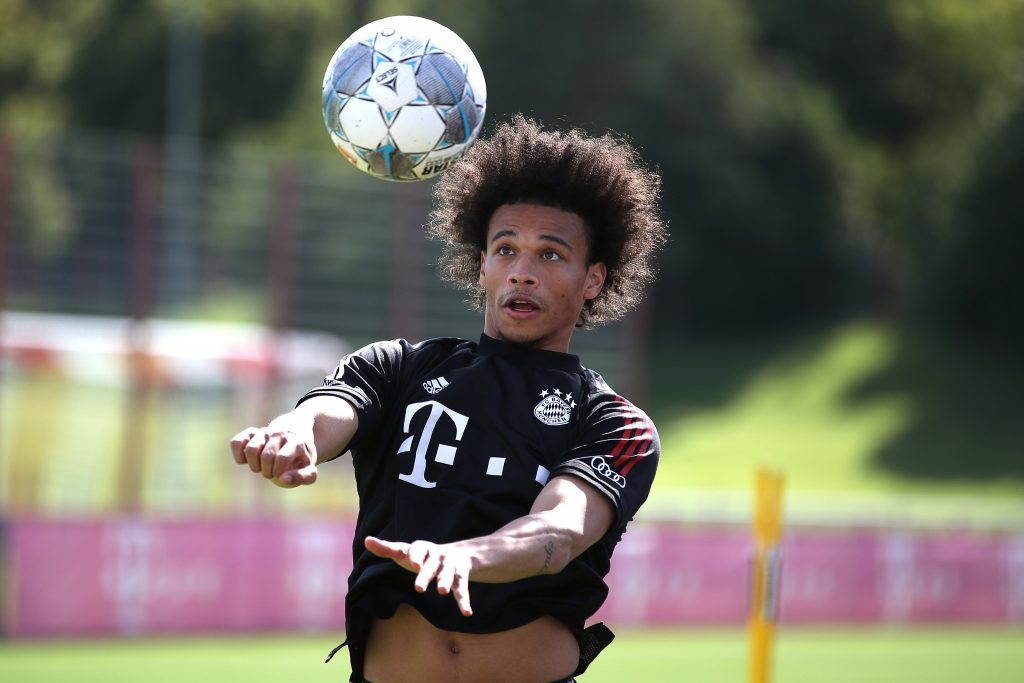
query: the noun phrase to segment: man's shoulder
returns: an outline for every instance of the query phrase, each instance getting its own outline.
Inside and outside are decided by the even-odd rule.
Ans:
[[[406,340],[399,340],[408,346],[411,351],[416,352],[439,353],[450,353],[464,350],[471,351],[475,351],[476,346],[476,342],[457,337],[437,337],[427,339],[413,343]]]
[[[617,400],[624,400],[609,384],[601,374],[591,369],[584,366],[581,370],[582,381],[584,386],[585,398],[591,401]]]
[[[392,342],[400,347],[402,355],[408,363],[416,365],[423,364],[431,365],[441,362],[458,355],[473,355],[476,350],[476,343],[465,339],[454,337],[438,337],[415,342],[411,342],[405,339],[399,339]]]
[[[381,340],[368,344],[356,352],[363,354],[367,351],[371,351],[402,358],[418,356],[446,355],[465,350],[471,351],[475,349],[476,344],[465,339],[452,337],[438,337],[415,342],[402,338],[396,338],[388,340]]]
[[[620,414],[627,418],[650,420],[646,412],[629,399],[618,392],[597,372],[588,368],[584,367],[582,373],[585,389],[585,398],[591,411],[596,412],[612,412]]]
[[[379,341],[369,345],[357,353],[366,356],[368,351],[371,356],[379,358],[387,357],[387,364],[403,375],[416,374],[444,363],[452,358],[465,355],[470,356],[475,353],[476,343],[461,338],[449,337],[440,337],[413,342],[403,338]]]

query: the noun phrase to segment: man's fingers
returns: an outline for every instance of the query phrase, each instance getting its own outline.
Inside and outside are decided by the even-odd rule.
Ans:
[[[372,536],[367,536],[364,541],[365,547],[376,556],[391,560],[408,570],[416,573],[414,585],[418,592],[424,592],[436,578],[437,590],[442,595],[452,594],[463,616],[472,616],[472,610],[469,593],[469,580],[470,564],[469,559],[452,552],[447,546],[420,541],[410,544],[385,541]]]
[[[280,449],[282,445],[282,438],[278,435],[273,435],[268,437],[260,457],[260,472],[264,478],[271,479],[274,475],[274,466],[279,454]]]
[[[294,455],[296,450],[295,444],[289,442],[286,436],[279,435],[275,435],[271,440],[276,447],[274,457],[270,462],[270,474],[269,478],[276,478],[288,471],[305,465],[305,462],[295,463]]]
[[[424,592],[435,577],[440,567],[440,560],[437,554],[427,554],[421,565],[415,581],[415,587],[418,592]]]
[[[423,542],[415,542],[409,546],[409,559],[417,569],[421,569],[427,557],[429,549],[429,545]]]
[[[446,595],[451,592],[455,577],[455,562],[446,562],[441,568],[437,575],[436,584],[438,593],[442,595]]]
[[[372,553],[376,556],[397,561],[407,559],[409,544],[385,541],[372,536],[367,536],[364,542],[364,546]]]
[[[304,441],[299,441],[297,436],[287,434],[280,437],[281,443],[277,450],[277,454],[272,466],[272,478],[278,478],[286,472],[301,469],[312,463],[307,445]]]
[[[453,590],[454,596],[462,614],[465,616],[472,616],[472,610],[470,602],[469,589],[469,580],[460,573],[456,573],[454,579]]]
[[[230,446],[235,461],[239,464],[247,464],[252,472],[260,474],[277,485],[287,488],[315,483],[317,477],[315,445],[292,431],[250,427],[238,433],[231,439]]]
[[[234,460],[238,465],[246,464],[246,457],[244,451],[245,447],[257,430],[251,427],[240,432],[233,437],[230,442],[230,449]]]
[[[315,465],[309,465],[299,469],[289,470],[274,478],[272,482],[284,488],[293,488],[297,486],[313,484],[316,480],[318,475],[317,469]]]
[[[256,430],[251,436],[243,448],[243,452],[245,459],[251,471],[258,474],[261,470],[261,457],[267,438],[265,431],[261,430]]]

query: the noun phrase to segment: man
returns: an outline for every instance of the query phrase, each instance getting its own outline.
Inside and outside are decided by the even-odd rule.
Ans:
[[[283,487],[313,484],[319,464],[351,450],[360,505],[346,608],[346,630],[354,681],[431,683],[435,681],[534,683],[574,680],[611,635],[583,625],[604,601],[611,553],[650,490],[659,454],[658,436],[650,419],[567,353],[574,328],[616,319],[638,302],[653,277],[651,257],[666,235],[658,210],[660,178],[643,167],[632,147],[613,138],[547,131],[520,116],[473,149],[436,187],[438,206],[432,217],[431,233],[445,242],[445,277],[474,291],[485,316],[480,342],[438,338],[415,344],[400,340],[374,343],[346,357],[324,383],[303,396],[295,409],[262,428],[246,428],[230,442],[235,460]]]

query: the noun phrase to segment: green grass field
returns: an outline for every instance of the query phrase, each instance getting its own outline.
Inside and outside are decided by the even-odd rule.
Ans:
[[[0,680],[9,683],[72,681],[79,683],[115,683],[124,682],[163,683],[239,681],[259,683],[347,681],[347,658],[340,656],[326,666],[322,659],[336,641],[323,633],[304,636],[247,638],[167,639],[8,643],[0,645]],[[836,630],[780,632],[777,644],[775,678],[776,683],[1016,683],[1024,679],[1024,632],[1009,630]],[[742,630],[624,631],[581,680],[586,683],[675,682],[698,683],[746,680],[746,639]]]

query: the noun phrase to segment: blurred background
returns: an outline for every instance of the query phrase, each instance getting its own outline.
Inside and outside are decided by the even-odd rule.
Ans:
[[[324,70],[338,43],[376,17],[411,13],[444,23],[469,42],[484,70],[489,92],[485,133],[518,111],[552,125],[627,136],[662,173],[671,240],[660,256],[660,277],[644,306],[619,324],[574,335],[572,350],[654,417],[664,452],[651,499],[619,551],[604,619],[623,634],[583,680],[737,680],[744,675],[753,474],[764,463],[783,471],[787,480],[777,677],[783,681],[1016,681],[1024,678],[1024,298],[1024,192],[1024,2],[1017,0],[607,0],[518,1],[222,0],[0,0],[0,616],[0,679],[9,680],[138,680],[155,661],[170,679],[346,680],[348,663],[318,664],[339,635],[355,495],[347,461],[326,466],[314,488],[280,491],[233,464],[226,446],[232,433],[285,411],[350,350],[383,337],[479,336],[482,322],[436,274],[438,247],[424,236],[431,184],[395,185],[364,177],[335,152],[323,126],[319,92]]]

